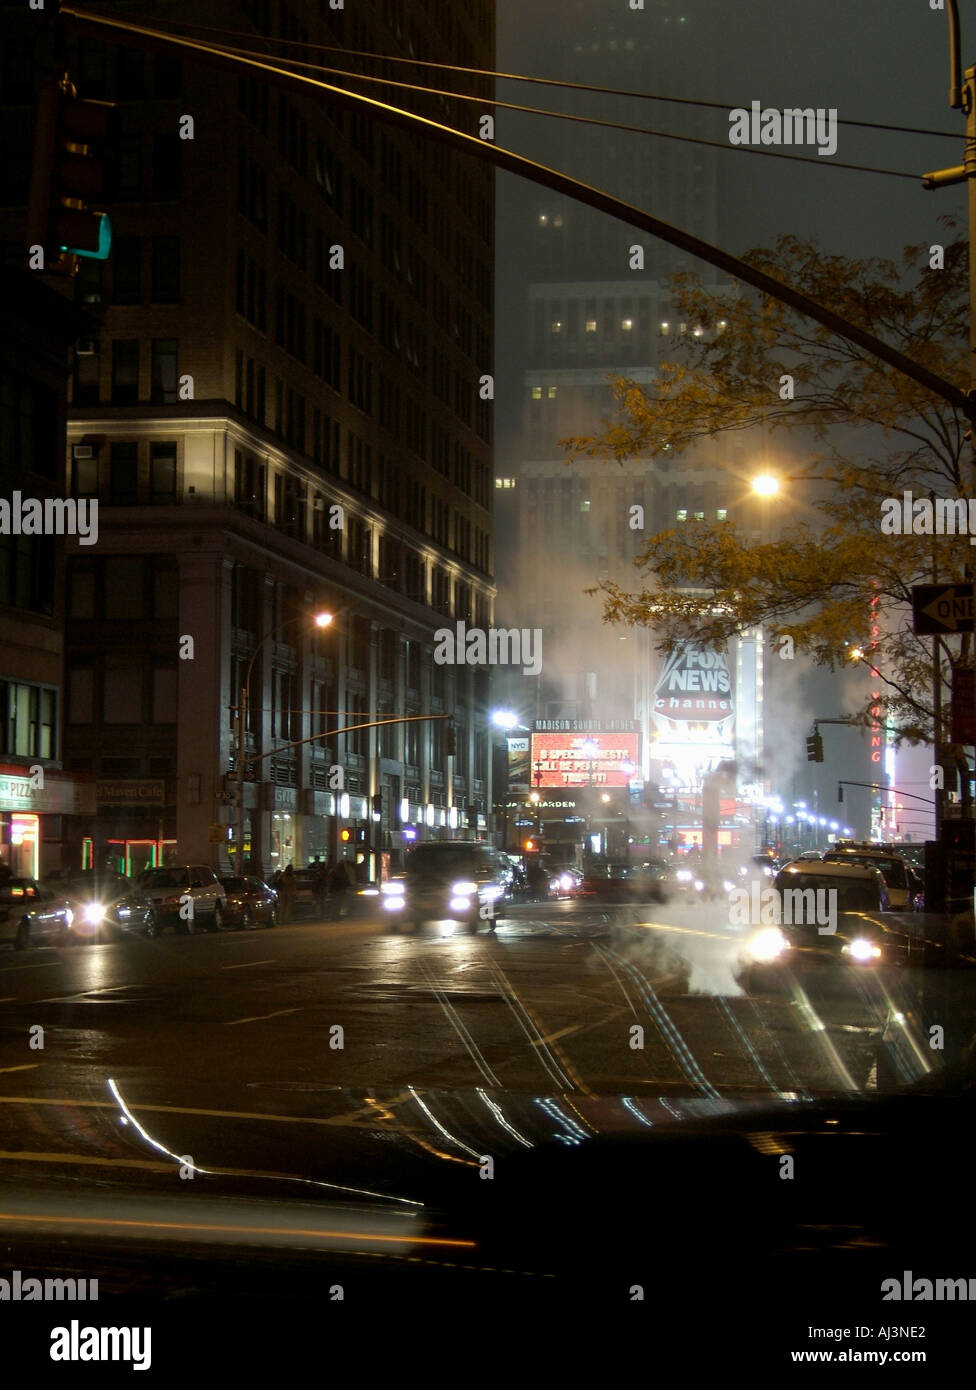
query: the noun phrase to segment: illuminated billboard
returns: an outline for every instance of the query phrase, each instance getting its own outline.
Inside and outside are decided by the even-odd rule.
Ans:
[[[655,756],[682,765],[705,767],[733,757],[735,711],[731,675],[725,654],[687,643],[677,648],[665,661],[656,684],[654,696]]]
[[[633,729],[616,732],[589,729],[583,730],[532,732],[532,786],[551,787],[626,787],[631,780],[639,776],[639,733]]]

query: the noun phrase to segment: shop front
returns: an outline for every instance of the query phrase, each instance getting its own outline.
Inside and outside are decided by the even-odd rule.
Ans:
[[[96,812],[95,784],[57,770],[36,766],[33,771],[21,765],[0,765],[0,865],[15,875],[41,879],[53,870],[71,865],[71,845],[81,841]]]

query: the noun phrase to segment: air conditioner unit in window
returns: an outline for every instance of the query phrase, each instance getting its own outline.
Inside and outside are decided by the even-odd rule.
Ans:
[[[94,355],[96,350],[96,341],[93,339],[80,339],[76,341],[75,350],[76,355],[83,356]]]
[[[94,458],[94,448],[90,445],[75,445],[73,448],[73,457],[77,460],[90,460]]]

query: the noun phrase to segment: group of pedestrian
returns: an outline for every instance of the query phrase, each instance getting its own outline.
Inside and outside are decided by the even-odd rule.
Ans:
[[[317,914],[324,920],[330,917],[341,918],[346,915],[347,892],[350,885],[349,875],[345,861],[340,860],[330,869],[328,863],[320,858],[308,867],[312,878]],[[291,863],[282,870],[276,870],[271,883],[279,896],[279,920],[283,923],[290,923],[294,917],[294,907],[297,888],[297,877]]]

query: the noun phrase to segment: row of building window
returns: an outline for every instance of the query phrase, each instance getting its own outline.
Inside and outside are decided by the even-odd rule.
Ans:
[[[157,236],[146,238],[135,236],[113,237],[111,258],[104,262],[89,258],[80,258],[77,287],[79,301],[86,305],[103,304],[109,296],[114,305],[140,305],[146,303],[147,269],[148,275],[149,304],[179,303],[181,294],[180,241],[177,236]],[[111,275],[111,290],[107,289],[105,282],[107,266]]]
[[[141,379],[141,339],[112,339],[111,357],[110,401],[114,406],[134,405],[145,399],[158,404],[175,404],[178,399],[178,374],[177,369],[178,339],[153,338],[149,345],[148,382]],[[96,339],[89,342],[83,352],[80,348],[75,351],[72,403],[78,405],[99,404],[102,398],[100,341]]]

